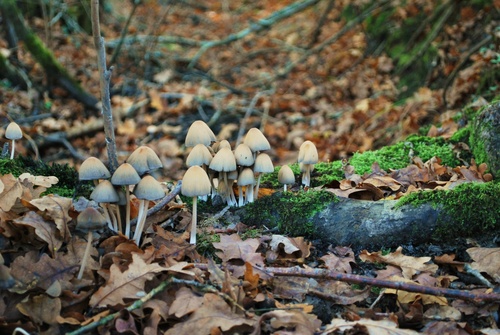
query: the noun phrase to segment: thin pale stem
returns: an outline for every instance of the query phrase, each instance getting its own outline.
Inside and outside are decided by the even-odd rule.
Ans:
[[[14,157],[15,147],[15,140],[12,140],[11,156],[10,157],[11,161]]]
[[[197,198],[195,195],[193,198],[192,223],[191,226],[190,240],[190,244],[192,244],[196,245],[196,239],[197,219]]]
[[[77,279],[82,279],[84,270],[90,254],[91,247],[93,235],[92,236],[92,231],[89,231],[87,235],[87,243],[83,258],[82,260],[80,269],[78,274]]]
[[[128,238],[130,238],[130,229],[131,231],[130,222],[130,210],[131,212],[130,203],[130,196],[128,187],[126,184],[125,196],[126,194],[126,223],[125,236]]]

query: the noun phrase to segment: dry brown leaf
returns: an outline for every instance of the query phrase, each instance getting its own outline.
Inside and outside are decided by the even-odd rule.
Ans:
[[[329,269],[339,272],[348,273],[352,273],[351,262],[355,263],[354,253],[351,248],[345,247],[341,247],[337,246],[334,250],[334,253],[329,253],[321,257],[320,259],[325,262],[325,266]]]
[[[203,303],[204,298],[196,294],[190,289],[186,287],[182,287],[175,293],[175,299],[171,305],[169,309],[169,314],[174,315],[178,318],[181,318],[186,315],[192,313],[200,307]]]
[[[398,247],[396,251],[387,255],[382,255],[382,252],[369,253],[369,252],[365,250],[359,255],[360,259],[366,262],[378,262],[388,264],[390,264],[401,267],[403,274],[404,278],[412,279],[415,274],[425,271],[433,274],[437,271],[438,267],[436,264],[425,264],[431,261],[431,257],[418,257],[406,256],[402,254],[402,247]]]
[[[471,257],[474,261],[471,265],[472,268],[478,270],[478,271],[487,273],[490,276],[498,283],[500,283],[500,248],[486,248],[474,247],[466,250]]]
[[[71,217],[69,215],[69,211],[72,206],[72,198],[61,197],[57,195],[49,195],[44,197],[36,199],[31,200],[30,203],[35,206],[42,211],[46,211],[49,216],[53,219],[61,235],[61,236],[65,237],[65,242],[69,239],[71,235],[68,228],[68,224],[71,220]]]
[[[14,220],[15,224],[28,226],[34,228],[36,236],[41,240],[47,243],[49,250],[53,256],[59,249],[63,243],[61,236],[56,228],[55,224],[46,220],[41,216],[35,212],[29,211],[24,216]]]
[[[231,264],[232,261],[236,261],[237,263],[241,263],[241,261],[248,262],[253,265],[262,266],[264,265],[264,259],[261,253],[257,253],[256,251],[260,244],[259,239],[248,239],[243,242],[238,234],[234,234],[230,235],[221,235],[220,242],[212,244],[217,249],[222,250],[222,252],[217,252],[216,255],[221,258],[224,264]],[[245,270],[245,266],[235,266],[233,269],[233,275],[238,278],[244,275]]]
[[[421,300],[423,305],[428,305],[435,304],[439,305],[444,306],[448,305],[448,300],[444,297],[442,297],[411,292],[395,289],[386,289],[384,292],[387,294],[394,294],[398,296],[398,301],[401,303],[405,303],[409,304],[419,300]],[[395,276],[397,277],[392,277],[387,280],[417,284],[411,280],[404,278]]]
[[[3,186],[3,190],[0,194],[0,207],[3,211],[7,212],[11,210],[14,205],[15,205],[17,200],[22,196],[23,192],[23,188],[20,182],[11,173],[6,175],[0,176],[0,180]]]
[[[154,277],[154,274],[167,269],[156,263],[146,264],[138,254],[134,253],[132,256],[132,263],[130,263],[128,269],[122,273],[116,264],[111,265],[110,270],[110,277],[105,286],[101,286],[92,296],[90,300],[90,305],[94,307],[103,307],[108,305],[115,306],[119,304],[125,304],[123,298],[137,299],[144,295],[144,286],[146,282]]]
[[[58,183],[58,178],[54,176],[36,176],[32,175],[29,173],[22,173],[18,178],[21,182],[23,181],[27,181],[34,185],[35,186],[43,186],[41,187],[49,188],[54,185]]]
[[[336,333],[340,332],[344,333],[350,330],[352,333],[359,334],[365,333],[371,335],[414,335],[419,333],[415,331],[407,329],[401,329],[397,327],[397,323],[389,319],[376,321],[377,320],[365,319],[364,318],[357,321],[346,321],[342,319],[333,319],[331,322],[321,334],[322,335],[336,334]]]
[[[36,296],[32,296],[28,301],[22,302],[17,305],[18,310],[22,313],[30,318],[34,323],[39,324],[45,323],[53,325],[57,323],[57,319],[60,314],[61,310],[61,302],[59,298],[51,298],[45,295],[40,295]]]

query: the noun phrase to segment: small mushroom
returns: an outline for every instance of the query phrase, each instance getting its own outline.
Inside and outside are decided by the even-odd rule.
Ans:
[[[105,226],[106,222],[105,218],[100,214],[98,210],[92,207],[89,207],[85,209],[78,215],[76,229],[85,233],[87,233],[87,243],[86,247],[77,278],[82,280],[83,273],[90,254],[90,252],[93,236],[93,231],[101,229]]]
[[[255,188],[255,198],[258,198],[259,188],[260,184],[260,180],[263,173],[270,173],[274,172],[274,167],[271,158],[265,153],[259,153],[256,158],[253,169],[257,176],[257,180]]]
[[[135,187],[133,192],[136,197],[140,200],[139,207],[139,211],[137,219],[137,223],[134,235],[134,239],[137,245],[139,246],[141,235],[143,231],[147,215],[147,211],[149,206],[150,201],[159,199],[165,197],[165,192],[161,185],[155,178],[150,175],[145,175],[141,180]]]
[[[198,120],[193,122],[188,130],[185,141],[185,147],[193,147],[197,144],[203,144],[207,146],[216,141],[215,135],[206,123],[200,120]]]
[[[132,165],[140,176],[141,176],[152,171],[164,167],[160,159],[153,149],[152,149],[147,146],[140,146],[130,154],[126,162]]]
[[[198,144],[193,147],[193,148],[186,159],[186,164],[188,167],[195,166],[195,165],[200,166],[204,168],[209,165],[212,159],[212,155],[208,147],[203,144]]]
[[[228,189],[223,192],[226,196],[225,201],[230,205],[234,205],[230,195],[231,194],[229,188],[230,187],[227,174],[232,171],[236,171],[236,160],[232,151],[228,148],[221,148],[216,154],[213,158],[209,166],[210,169],[219,172],[219,179],[224,182],[219,184],[219,190],[222,185]]]
[[[107,180],[103,180],[96,186],[90,196],[90,200],[91,199],[99,203],[99,204],[103,209],[104,216],[108,224],[108,227],[113,231],[118,232],[118,224],[115,216],[113,212],[109,208],[107,204],[110,203],[114,203],[119,201],[119,196],[111,182]]]
[[[301,164],[301,171],[303,172],[302,177],[302,182],[306,187],[310,187],[310,175],[314,168],[314,164],[318,163],[318,153],[316,147],[312,141],[306,141],[300,146],[299,150],[298,163]]]
[[[24,136],[21,129],[18,124],[14,122],[10,122],[6,129],[5,133],[5,137],[10,140],[12,141],[11,154],[10,159],[14,159],[15,145],[15,140],[20,139]]]
[[[207,195],[210,193],[211,185],[210,181],[206,172],[201,167],[197,166],[191,166],[186,172],[183,178],[181,189],[181,193],[185,196],[192,197],[193,201],[192,220],[191,226],[190,241],[191,244],[196,244],[196,237],[197,215],[197,197]]]
[[[295,177],[293,172],[291,168],[287,165],[283,165],[280,169],[278,173],[278,181],[284,185],[284,192],[288,191],[287,190],[287,184],[291,184],[295,183]]]
[[[238,202],[238,206],[241,207],[247,202],[253,202],[253,189],[255,182],[255,178],[254,173],[252,169],[247,167],[242,170],[239,175],[237,180],[239,195]],[[244,201],[243,192],[242,187],[245,186],[246,197],[246,201]]]
[[[127,163],[122,163],[116,170],[111,178],[111,184],[119,186],[125,186],[126,208],[126,218],[125,236],[130,239],[130,198],[129,185],[136,185],[141,179],[136,171],[131,164]]]
[[[236,158],[236,163],[241,166],[246,167],[250,166],[254,164],[254,157],[252,151],[249,146],[243,143],[240,143],[236,148],[234,152],[235,160]]]
[[[107,179],[111,177],[110,173],[106,166],[96,157],[89,157],[82,163],[79,169],[79,180],[85,181],[88,180],[93,180],[95,185],[97,187],[99,179]]]
[[[257,128],[251,128],[249,130],[245,136],[243,143],[247,145],[252,151],[254,155],[254,159],[256,158],[256,154],[261,151],[268,150],[271,148],[269,143],[268,141],[261,131]]]

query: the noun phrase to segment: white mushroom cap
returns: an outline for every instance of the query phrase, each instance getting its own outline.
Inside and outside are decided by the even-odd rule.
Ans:
[[[254,185],[255,183],[255,178],[254,173],[251,168],[244,168],[240,173],[238,177],[237,183],[239,186]]]
[[[228,148],[221,148],[213,158],[209,166],[209,168],[215,171],[224,172],[228,172],[236,170],[236,160],[232,151]]]
[[[216,141],[215,135],[206,123],[200,120],[197,120],[192,123],[190,127],[186,136],[185,143],[186,147],[193,147],[197,144],[203,144],[209,146],[212,142]]]
[[[141,200],[156,200],[165,197],[165,192],[163,188],[159,182],[155,178],[150,175],[145,175],[141,180],[134,188],[133,192],[136,197]]]
[[[113,203],[119,201],[119,196],[111,182],[107,180],[103,180],[97,185],[93,191],[90,196],[91,199],[99,203]]]
[[[186,165],[189,167],[196,165],[200,166],[205,165],[209,165],[212,159],[212,155],[208,148],[208,147],[203,144],[198,144],[193,147],[186,160]]]
[[[5,133],[5,137],[10,140],[15,140],[20,139],[23,137],[23,133],[21,129],[18,124],[14,122],[10,122],[6,129]]]
[[[76,229],[85,232],[96,230],[103,228],[106,224],[106,220],[98,210],[92,207],[87,207],[78,215],[77,220]]]
[[[247,133],[243,142],[244,143],[254,152],[266,150],[268,150],[271,148],[269,143],[268,141],[261,131],[257,128],[251,128]]]
[[[191,166],[186,172],[183,178],[182,182],[181,191],[184,196],[194,197],[208,195],[211,190],[211,184],[207,174],[204,169],[198,166]]]
[[[106,179],[111,177],[110,173],[106,166],[96,157],[89,157],[82,163],[79,169],[79,180],[89,180]]]
[[[274,172],[274,167],[271,159],[268,154],[263,153],[261,153],[256,157],[254,167],[254,172],[259,173],[269,173]]]
[[[129,156],[126,162],[132,165],[135,169],[139,175],[142,175],[149,172],[159,168],[164,167],[160,159],[153,149],[146,146],[140,146]]]
[[[241,166],[250,166],[254,164],[254,157],[252,152],[248,145],[241,143],[236,148],[234,152],[234,154],[237,164]]]
[[[114,185],[134,185],[138,183],[141,179],[137,172],[131,164],[127,163],[122,163],[116,170],[111,178],[111,183]]]
[[[283,165],[280,169],[278,173],[278,181],[283,184],[294,184],[295,182],[295,177],[293,172],[291,168],[287,165]]]
[[[299,163],[308,164],[316,164],[318,161],[318,153],[316,147],[313,142],[309,141],[306,141],[300,146],[299,151],[298,161]]]

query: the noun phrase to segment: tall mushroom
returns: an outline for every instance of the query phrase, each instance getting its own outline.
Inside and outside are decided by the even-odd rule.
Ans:
[[[263,173],[270,173],[274,172],[274,167],[270,157],[265,153],[261,153],[259,154],[258,154],[255,160],[253,171],[255,172],[257,176],[257,180],[255,188],[255,198],[258,198],[261,177]]]
[[[160,159],[154,151],[154,150],[146,146],[141,146],[134,150],[130,155],[126,161],[128,163],[132,165],[140,176],[144,175],[146,173],[150,173],[151,171],[164,167]]]
[[[79,180],[85,181],[88,180],[93,180],[96,187],[100,179],[107,179],[111,177],[110,173],[106,166],[96,157],[89,157],[82,163],[78,171],[79,173]]]
[[[188,130],[185,141],[185,147],[193,147],[197,144],[203,144],[207,146],[216,141],[216,138],[213,132],[206,123],[200,120],[198,120],[193,122]]]
[[[119,186],[125,186],[126,208],[126,214],[125,221],[126,219],[125,236],[130,239],[130,194],[129,185],[136,185],[141,179],[140,177],[132,165],[128,163],[122,163],[116,170],[111,178],[111,184]]]
[[[190,244],[196,244],[196,237],[197,215],[197,197],[207,195],[210,193],[211,185],[210,181],[206,172],[201,167],[197,166],[191,166],[186,172],[183,178],[181,189],[182,195],[192,197],[193,201],[192,220],[190,238]]]
[[[298,162],[301,167],[301,171],[303,172],[302,177],[302,182],[306,187],[310,187],[310,175],[314,168],[314,164],[318,163],[318,154],[317,149],[313,142],[309,141],[306,141],[300,146],[299,151]]]
[[[10,140],[12,141],[11,154],[10,159],[14,159],[15,145],[15,140],[20,139],[24,136],[21,129],[18,124],[14,122],[10,122],[6,129],[5,133],[5,137]]]
[[[243,143],[247,145],[252,151],[254,155],[254,159],[256,158],[256,154],[261,151],[268,150],[271,148],[269,143],[268,141],[261,131],[257,128],[251,128],[247,133],[245,136]]]
[[[287,184],[291,184],[295,183],[295,177],[293,172],[291,168],[287,165],[283,165],[280,169],[278,173],[278,180],[280,183],[284,185],[284,192],[288,191],[287,190]]]
[[[165,192],[161,185],[155,178],[150,175],[145,175],[141,180],[134,188],[133,194],[140,200],[139,207],[139,211],[137,219],[137,223],[134,235],[134,239],[137,245],[139,246],[141,235],[143,231],[147,215],[147,211],[149,206],[149,202],[161,198],[165,197]]]
[[[233,153],[229,148],[226,147],[219,150],[213,158],[210,163],[209,168],[215,171],[219,171],[219,189],[223,184],[226,189],[222,190],[226,197],[226,202],[230,205],[234,205],[232,199],[231,199],[227,174],[232,171],[236,171],[236,160]]]
[[[87,233],[87,243],[86,247],[77,278],[82,280],[83,273],[90,254],[90,252],[93,236],[93,231],[98,230],[104,227],[106,223],[105,219],[99,212],[99,211],[92,207],[89,207],[85,209],[78,215],[76,229],[85,233]]]

